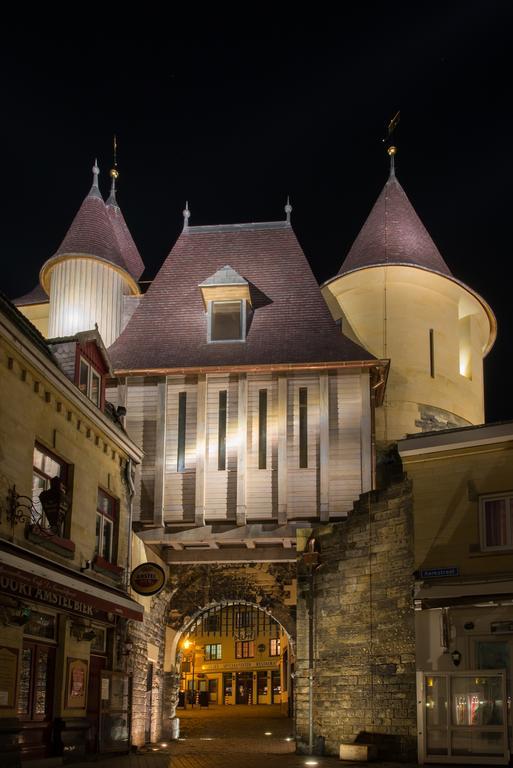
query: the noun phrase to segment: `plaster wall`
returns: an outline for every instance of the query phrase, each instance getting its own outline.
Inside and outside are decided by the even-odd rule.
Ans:
[[[441,410],[439,428],[484,422],[483,357],[493,341],[494,321],[489,308],[462,285],[436,274],[412,267],[391,266],[368,268],[340,277],[324,286],[323,294],[336,320],[342,318],[342,331],[380,358],[391,359],[391,364],[384,405],[376,414],[376,434],[378,439],[395,440],[409,433],[431,430],[434,425],[422,415],[422,406],[430,406]],[[430,330],[433,331],[433,371],[431,366]]]
[[[461,577],[482,576],[511,572],[512,551],[483,551],[480,538],[479,495],[511,491],[513,486],[513,440],[502,442],[493,442],[466,448],[453,448],[449,450],[415,456],[403,456],[403,465],[413,483],[415,514],[415,569],[423,569],[457,566]]]

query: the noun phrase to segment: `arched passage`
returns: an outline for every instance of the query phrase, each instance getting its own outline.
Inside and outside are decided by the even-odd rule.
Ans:
[[[280,705],[286,715],[290,714],[292,698],[291,681],[295,651],[295,635],[296,571],[295,564],[244,564],[238,565],[204,565],[174,570],[172,578],[173,593],[169,605],[166,633],[166,692],[163,711],[164,728],[183,706],[198,706],[201,701],[218,710],[228,706]]]

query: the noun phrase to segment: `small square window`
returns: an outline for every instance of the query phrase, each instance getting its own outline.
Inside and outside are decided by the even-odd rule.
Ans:
[[[513,549],[513,493],[508,494],[499,494],[480,498],[480,517],[481,547],[483,551],[497,551]]]
[[[101,403],[101,375],[81,356],[79,361],[78,382],[78,389],[95,404],[99,407]]]
[[[209,341],[239,341],[244,339],[245,335],[245,300],[240,300],[236,301],[213,301],[209,302]]]

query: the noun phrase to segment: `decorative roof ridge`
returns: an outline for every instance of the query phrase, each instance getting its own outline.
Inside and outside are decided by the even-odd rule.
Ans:
[[[277,221],[275,222],[258,222],[234,224],[209,225],[189,226],[184,229],[184,234],[197,234],[221,232],[234,232],[248,230],[266,230],[291,229],[290,223],[286,221]]]

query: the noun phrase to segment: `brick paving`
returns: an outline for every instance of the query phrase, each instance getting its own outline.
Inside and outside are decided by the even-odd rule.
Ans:
[[[357,766],[363,763],[342,762],[336,757],[296,755],[292,721],[283,714],[278,705],[261,707],[212,707],[201,709],[178,710],[177,714],[180,719],[180,740],[148,745],[139,753],[120,756],[96,756],[89,762],[74,764],[74,768],[310,768],[334,768],[338,766]],[[414,764],[377,762],[381,768],[415,768]]]

